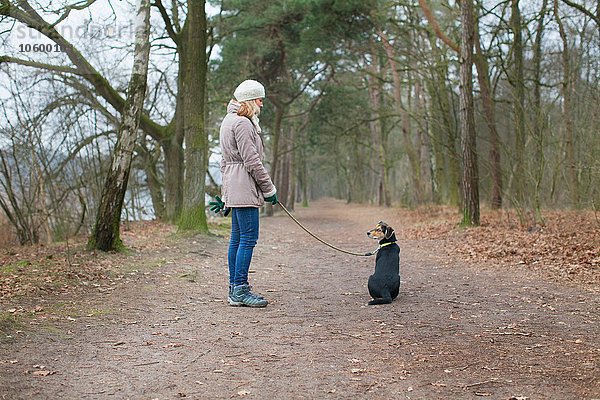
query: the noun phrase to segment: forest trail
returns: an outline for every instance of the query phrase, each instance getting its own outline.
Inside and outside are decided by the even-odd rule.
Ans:
[[[596,287],[552,281],[535,272],[502,268],[492,263],[472,265],[453,258],[439,240],[412,239],[404,231],[408,224],[397,209],[388,209],[324,200],[293,212],[300,221],[322,238],[350,251],[372,251],[377,244],[366,237],[366,231],[383,219],[396,229],[401,249],[402,286],[398,299],[390,305],[368,306],[367,278],[373,271],[374,257],[357,257],[337,252],[312,239],[282,212],[261,220],[261,233],[250,274],[251,284],[271,302],[266,309],[235,308],[227,306],[226,238],[168,236],[161,248],[136,251],[123,259],[123,273],[110,282],[91,286],[85,295],[42,296],[28,306],[41,308],[9,337],[0,340],[0,399],[228,399],[233,398],[316,399],[600,399],[600,301]],[[19,298],[1,302],[2,310],[18,306]]]

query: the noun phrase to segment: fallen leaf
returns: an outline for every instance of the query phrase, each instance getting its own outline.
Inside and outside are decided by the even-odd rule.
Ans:
[[[167,344],[162,346],[162,348],[174,348],[181,347],[184,345],[180,343],[169,343]]]
[[[40,371],[34,371],[32,375],[37,376],[45,376],[52,375],[56,373],[56,371],[42,370],[38,370]]]

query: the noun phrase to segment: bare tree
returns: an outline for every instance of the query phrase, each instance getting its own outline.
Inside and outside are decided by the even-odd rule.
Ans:
[[[472,63],[474,40],[474,28],[473,5],[472,0],[462,0],[460,5],[461,13],[460,80],[460,116],[461,138],[462,165],[463,217],[462,224],[467,226],[478,225],[480,217],[479,202],[478,172],[474,115],[472,72]]]
[[[94,228],[88,244],[88,248],[107,251],[116,250],[122,247],[120,236],[120,222],[123,203],[129,177],[133,152],[135,147],[139,122],[143,107],[147,84],[147,76],[150,47],[149,39],[150,31],[150,0],[138,0],[136,23],[135,45],[133,69],[129,84],[127,99],[123,110],[121,123],[118,134],[118,140],[114,152],[110,170],[104,188]]]

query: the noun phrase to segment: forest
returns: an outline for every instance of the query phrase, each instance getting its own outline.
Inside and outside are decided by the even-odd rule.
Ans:
[[[61,241],[78,234],[90,235],[89,248],[112,249],[120,247],[119,224],[123,221],[159,219],[183,229],[207,233],[208,201],[220,192],[218,127],[235,87],[244,79],[256,79],[265,85],[267,94],[261,120],[267,157],[265,163],[274,179],[280,201],[290,209],[327,196],[351,203],[415,207],[433,203],[456,207],[458,224],[479,225],[479,207],[514,210],[523,226],[544,225],[543,209],[598,209],[600,202],[600,3],[592,0],[474,1],[403,0],[399,1],[353,0],[173,1],[26,1],[0,0],[0,219],[3,244],[31,244]]]

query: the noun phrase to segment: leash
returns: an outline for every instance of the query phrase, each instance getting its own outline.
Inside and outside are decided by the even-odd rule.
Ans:
[[[337,247],[323,240],[311,232],[298,221],[287,209],[280,201],[278,203],[287,215],[299,226],[306,232],[311,236],[322,243],[331,248],[344,253],[357,256],[372,256],[376,254],[382,246],[380,246],[372,252],[364,253],[358,253],[345,250]]]

